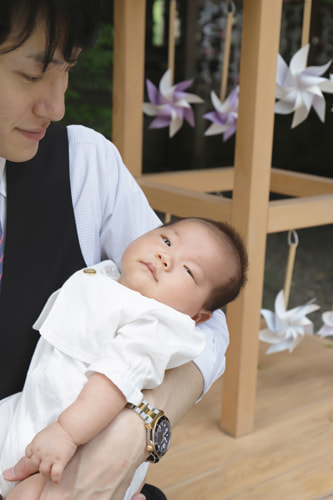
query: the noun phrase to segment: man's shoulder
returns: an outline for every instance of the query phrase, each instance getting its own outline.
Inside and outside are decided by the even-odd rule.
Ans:
[[[111,144],[111,142],[107,139],[100,133],[95,130],[90,128],[83,125],[68,125],[67,129],[69,144],[72,145],[85,143],[90,144],[98,144],[107,143]]]

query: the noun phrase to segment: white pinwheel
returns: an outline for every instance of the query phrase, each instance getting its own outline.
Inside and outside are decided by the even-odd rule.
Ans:
[[[259,339],[271,345],[265,353],[268,354],[282,351],[288,349],[291,353],[307,333],[310,336],[313,332],[313,324],[306,316],[306,315],[319,309],[321,307],[313,303],[313,299],[305,304],[286,311],[283,289],[276,296],[274,307],[275,312],[262,308],[261,313],[266,322],[267,327],[259,332]]]
[[[278,58],[276,84],[276,97],[278,100],[275,104],[275,113],[280,114],[287,114],[294,113],[292,124],[292,128],[294,128],[307,118],[312,106],[322,122],[325,121],[326,102],[322,92],[333,93],[333,80],[331,74],[330,79],[320,76],[326,72],[331,64],[331,61],[322,66],[306,66],[310,44],[306,44],[293,55],[289,67],[279,53]]]
[[[318,333],[318,335],[322,337],[333,336],[333,311],[326,311],[322,314],[322,318],[323,324],[317,333]]]

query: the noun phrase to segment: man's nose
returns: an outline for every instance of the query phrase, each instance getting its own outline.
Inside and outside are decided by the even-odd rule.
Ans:
[[[65,111],[65,92],[67,88],[68,77],[67,74],[60,78],[56,79],[48,84],[46,82],[37,101],[34,106],[34,110],[35,114],[49,120],[54,121],[58,121],[62,119],[64,115]]]

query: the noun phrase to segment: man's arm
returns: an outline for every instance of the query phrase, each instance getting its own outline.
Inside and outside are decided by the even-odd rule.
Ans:
[[[98,496],[98,500],[122,500],[137,467],[146,460],[148,455],[145,450],[146,440],[146,432],[142,420],[131,410],[125,408],[114,420],[110,425],[91,441],[78,449],[76,453],[64,471],[61,482],[57,484],[47,481],[39,500],[87,500]],[[163,409],[173,425],[181,419],[202,393],[203,381],[201,373],[194,364],[191,362],[180,367],[167,371],[162,385],[149,391],[144,391],[144,396],[153,406]],[[24,478],[24,471],[16,470],[16,481]],[[36,500],[31,498],[25,500]]]
[[[59,415],[58,421],[52,423],[40,431],[26,447],[26,457],[20,460],[28,460],[27,467],[31,467],[31,473],[39,472],[56,483],[60,481],[64,470],[69,461],[73,456],[79,446],[88,442],[104,429],[126,405],[126,399],[116,385],[104,375],[100,373],[94,373],[88,380],[76,400]]]

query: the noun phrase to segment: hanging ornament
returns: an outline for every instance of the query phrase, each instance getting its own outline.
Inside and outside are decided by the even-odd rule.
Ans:
[[[333,310],[329,311],[325,311],[322,315],[322,318],[323,324],[317,333],[318,333],[318,335],[322,337],[333,336]]]
[[[175,54],[175,32],[176,10],[176,0],[170,0],[169,9],[169,30],[168,53],[168,68],[162,77],[158,89],[148,78],[146,81],[148,97],[150,102],[143,104],[143,110],[146,115],[156,117],[149,125],[149,129],[164,128],[169,127],[169,137],[173,137],[179,130],[182,126],[185,119],[193,128],[195,124],[194,114],[192,109],[190,103],[200,103],[204,101],[197,95],[185,92],[186,89],[192,85],[194,79],[179,82],[173,85],[174,74]]]
[[[183,125],[185,119],[193,128],[195,124],[194,113],[189,103],[200,103],[204,101],[198,96],[194,94],[183,92],[193,83],[193,79],[180,82],[175,85],[171,84],[171,71],[169,68],[164,74],[161,80],[158,88],[147,78],[147,90],[150,103],[143,103],[143,110],[147,115],[157,117],[150,123],[149,129],[169,127],[169,136],[173,137]]]
[[[206,137],[207,136],[223,134],[223,142],[227,140],[236,132],[238,115],[238,106],[239,86],[235,87],[227,98],[225,98],[227,89],[228,70],[230,58],[230,54],[232,27],[235,14],[235,7],[234,2],[230,1],[228,3],[228,13],[227,17],[223,64],[221,80],[220,99],[213,90],[211,93],[211,100],[215,111],[206,113],[203,117],[213,122],[205,132]]]
[[[305,334],[313,334],[313,323],[305,316],[321,307],[317,305],[313,304],[314,299],[301,306],[288,310],[288,304],[296,252],[299,242],[297,232],[291,229],[288,233],[288,240],[289,250],[285,276],[284,287],[277,295],[275,301],[275,312],[262,308],[261,313],[265,320],[267,327],[259,332],[259,339],[272,345],[265,353],[268,354],[278,352],[285,350],[293,351],[303,338]]]
[[[238,106],[239,86],[236,86],[224,102],[220,100],[214,91],[211,92],[211,100],[215,111],[209,112],[204,115],[203,117],[213,122],[205,132],[206,137],[207,136],[223,134],[223,140],[224,142],[232,136],[236,132],[238,115]]]
[[[282,289],[276,296],[274,308],[275,312],[262,308],[261,313],[266,322],[267,327],[259,332],[259,339],[271,345],[266,352],[267,354],[289,350],[291,353],[307,333],[310,336],[313,332],[313,324],[306,316],[306,315],[319,309],[320,307],[313,303],[314,299],[310,300],[305,304],[286,311],[284,293]]]
[[[276,84],[276,97],[278,100],[275,104],[275,113],[280,114],[287,114],[294,113],[294,115],[291,128],[294,128],[306,119],[312,106],[315,111],[322,122],[325,121],[326,102],[322,92],[333,93],[333,80],[331,75],[329,79],[321,76],[326,72],[331,64],[331,61],[322,66],[312,66],[306,67],[310,44],[306,44],[293,55],[289,67],[279,53],[278,58]]]

